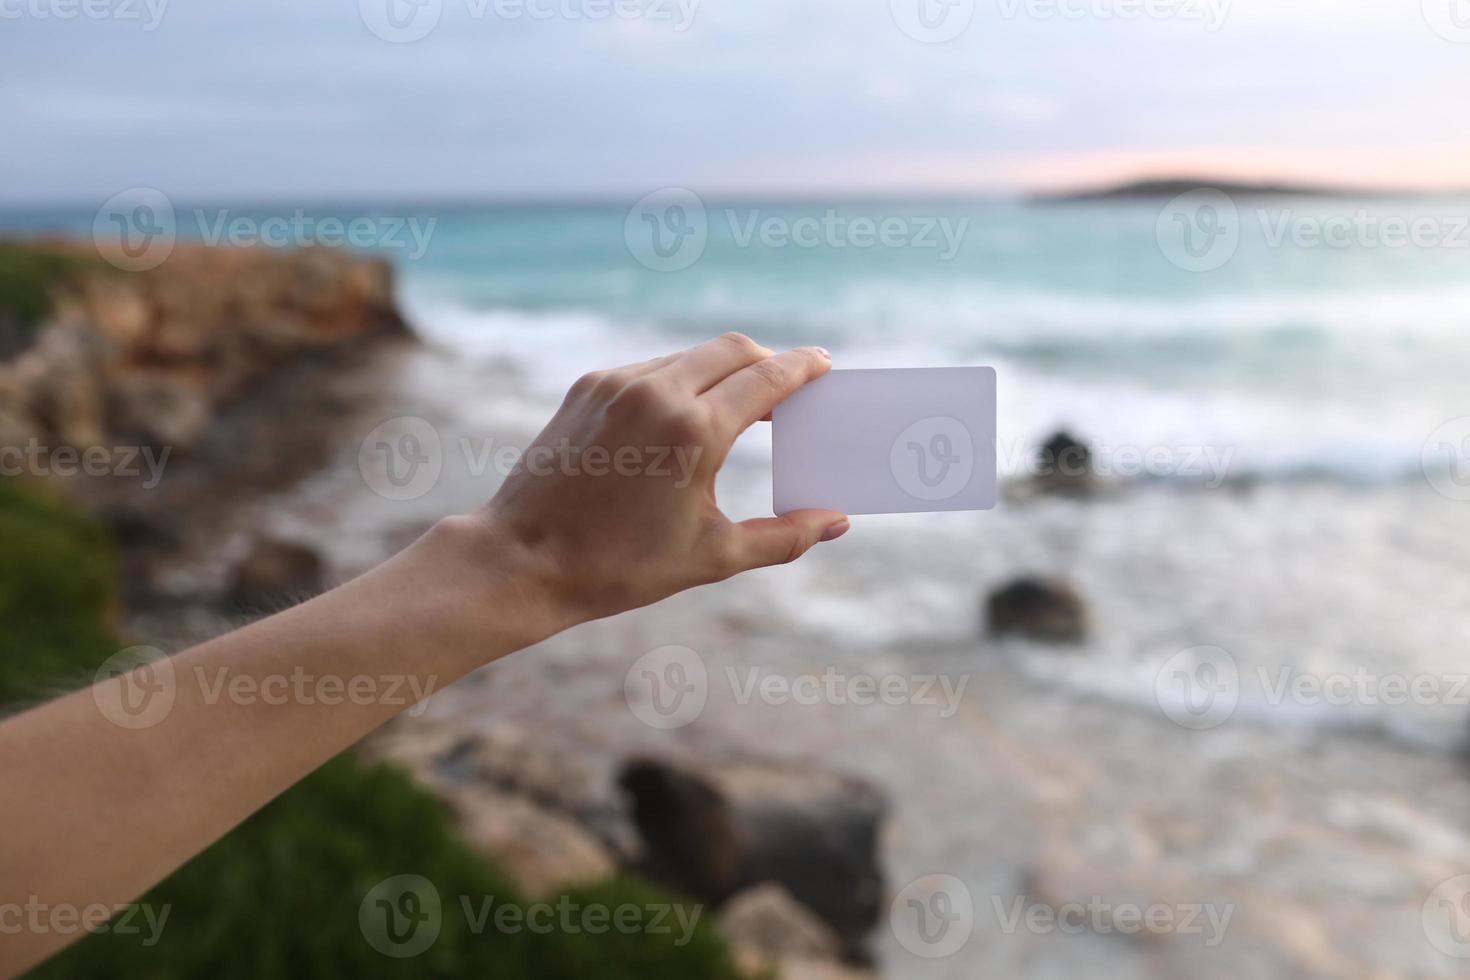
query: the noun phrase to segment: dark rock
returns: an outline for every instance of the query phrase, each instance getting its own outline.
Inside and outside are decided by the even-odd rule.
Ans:
[[[307,546],[266,538],[256,540],[251,552],[236,568],[228,596],[229,604],[238,608],[252,610],[267,609],[308,598],[324,590],[324,564],[318,553]]]
[[[833,930],[849,960],[865,960],[864,938],[880,918],[884,882],[878,860],[878,834],[887,809],[883,792],[866,782],[829,773],[771,763],[745,761],[695,767],[645,757],[625,763],[619,783],[632,798],[635,822],[645,850],[639,871],[717,906],[740,891],[769,881],[780,885]]]
[[[993,637],[1020,636],[1044,642],[1074,644],[1083,642],[1087,634],[1088,616],[1085,602],[1067,582],[1053,579],[1021,578],[991,593],[986,602],[986,621],[988,633]]]
[[[1036,457],[1036,488],[1044,492],[1069,493],[1085,493],[1093,490],[1095,477],[1090,447],[1064,430],[1058,432],[1039,448]]]
[[[178,529],[141,508],[123,503],[110,503],[99,508],[99,517],[109,529],[116,544],[126,554],[144,551],[169,551],[179,548],[183,542]]]

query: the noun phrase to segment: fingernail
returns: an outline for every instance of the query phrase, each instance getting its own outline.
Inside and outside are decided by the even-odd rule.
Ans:
[[[827,528],[820,540],[823,543],[832,541],[838,539],[850,530],[851,525],[849,520],[844,519],[833,524]]]
[[[817,346],[812,348],[828,360],[832,360],[832,356],[830,352],[823,347]]]

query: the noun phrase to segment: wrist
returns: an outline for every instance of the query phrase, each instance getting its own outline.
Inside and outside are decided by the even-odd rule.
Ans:
[[[584,620],[561,585],[562,575],[550,554],[486,512],[441,519],[410,551],[421,550],[437,593],[448,599],[446,605],[434,614],[444,616],[455,634],[471,645],[479,662],[487,662],[547,638]]]

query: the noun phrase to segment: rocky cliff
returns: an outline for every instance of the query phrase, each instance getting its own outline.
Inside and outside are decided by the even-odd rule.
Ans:
[[[95,253],[74,242],[42,241],[5,245],[5,257],[49,270],[44,289],[50,310],[27,324],[27,310],[6,312],[13,354],[0,364],[0,445],[85,446],[131,444],[171,447],[175,454],[186,453],[201,437],[220,408],[233,401],[276,368],[307,353],[339,349],[369,337],[408,333],[394,300],[392,268],[386,263],[320,247],[289,251],[178,246],[164,265],[150,271],[122,273],[96,260]],[[14,341],[24,323],[24,344]]]

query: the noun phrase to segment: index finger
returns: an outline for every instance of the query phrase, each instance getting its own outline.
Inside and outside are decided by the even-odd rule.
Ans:
[[[733,432],[737,434],[768,415],[777,405],[806,384],[826,373],[832,366],[830,354],[821,347],[808,347],[789,351],[760,360],[732,374],[702,396],[709,401],[718,419],[729,420]]]

